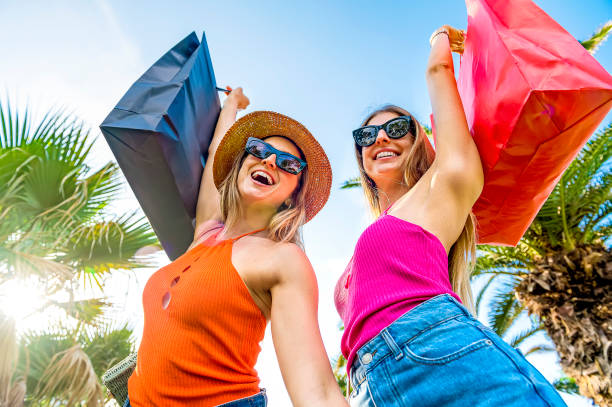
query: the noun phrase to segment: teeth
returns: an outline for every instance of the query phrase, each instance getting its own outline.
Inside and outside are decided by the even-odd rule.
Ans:
[[[376,159],[387,157],[395,156],[399,155],[395,153],[390,151],[385,151],[381,152],[376,155]]]
[[[252,178],[256,179],[256,178],[260,177],[265,179],[268,186],[273,184],[273,180],[272,179],[269,175],[262,171],[256,171],[252,173]]]

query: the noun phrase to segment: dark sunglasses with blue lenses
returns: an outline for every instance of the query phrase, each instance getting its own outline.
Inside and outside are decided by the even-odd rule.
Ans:
[[[246,152],[260,159],[265,159],[274,154],[276,155],[276,166],[286,172],[296,175],[300,173],[307,165],[306,161],[286,152],[277,149],[260,139],[252,137],[248,137],[245,149]]]
[[[409,116],[400,116],[395,118],[394,118],[381,125],[370,125],[359,128],[353,131],[353,137],[357,145],[361,147],[367,147],[371,145],[376,141],[378,134],[381,129],[384,129],[388,136],[393,139],[398,139],[403,137],[409,133],[413,135],[416,133],[416,126],[413,118]]]

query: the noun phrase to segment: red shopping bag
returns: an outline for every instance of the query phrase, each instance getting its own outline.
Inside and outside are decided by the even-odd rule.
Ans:
[[[467,0],[468,24],[465,48],[461,61],[458,85],[469,126],[480,153],[485,175],[484,189],[473,209],[478,221],[479,243],[506,245],[516,245],[534,218],[567,167],[598,126],[612,106],[612,78],[600,64],[566,31],[530,0]]]

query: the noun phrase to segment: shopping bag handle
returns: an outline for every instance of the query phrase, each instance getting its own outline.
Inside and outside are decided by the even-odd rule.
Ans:
[[[232,90],[233,89],[229,86],[226,87],[228,88],[221,88],[217,86],[216,85],[216,90],[222,92],[224,92],[227,96]]]

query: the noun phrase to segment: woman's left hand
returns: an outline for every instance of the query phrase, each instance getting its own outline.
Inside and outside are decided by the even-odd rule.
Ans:
[[[451,49],[451,51],[456,52],[462,54],[464,50],[465,40],[465,30],[457,29],[449,25],[445,25],[441,27],[435,32],[439,32],[441,31],[447,33]],[[437,34],[440,35],[446,35],[444,34]],[[431,39],[434,40],[435,42],[435,38]],[[431,44],[433,45],[433,40]]]

